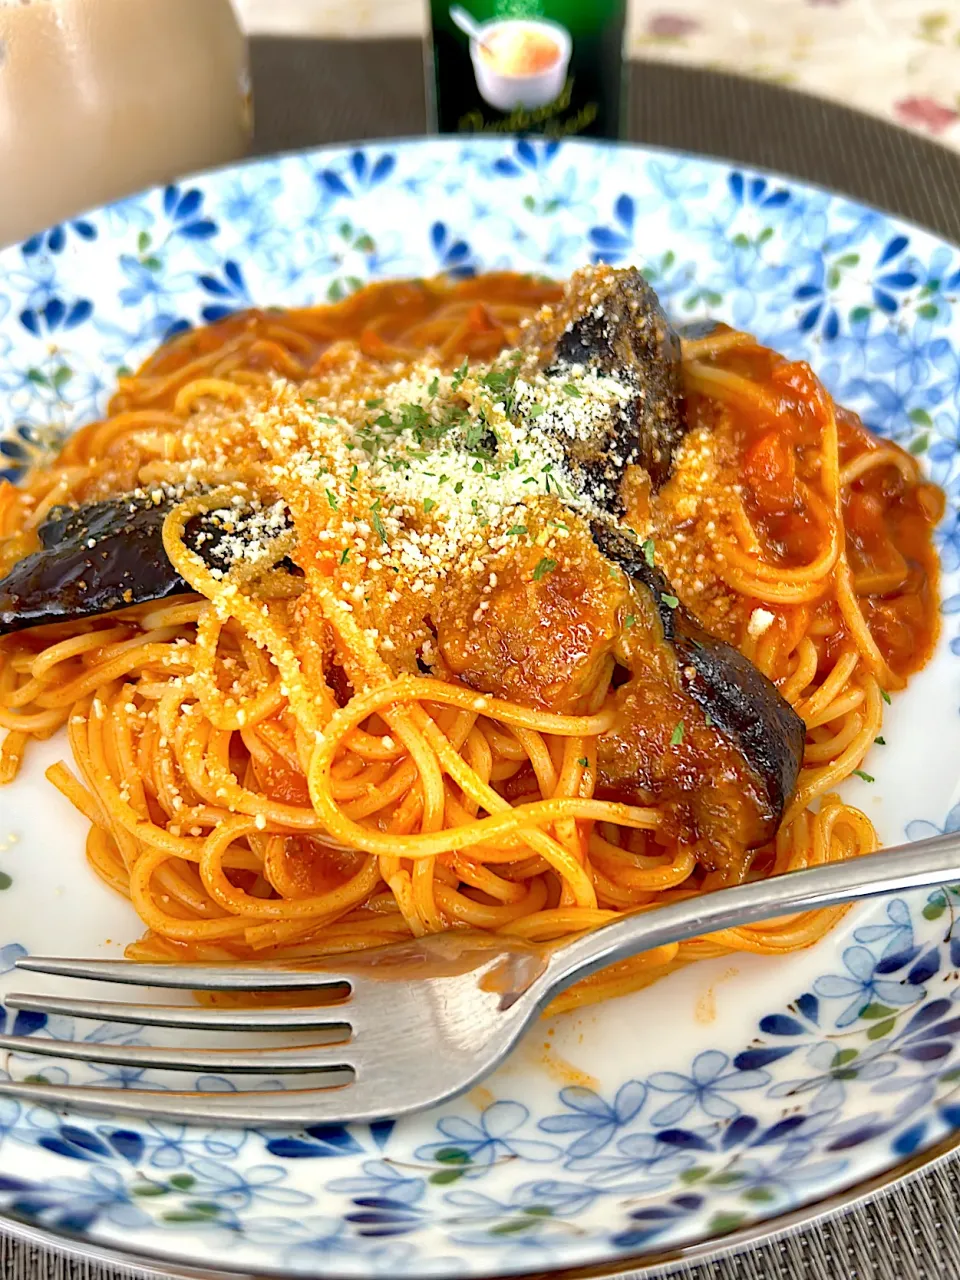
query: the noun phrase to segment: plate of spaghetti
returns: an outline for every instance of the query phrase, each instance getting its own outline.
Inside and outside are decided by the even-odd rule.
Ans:
[[[26,985],[11,969],[29,951],[167,960],[308,959],[464,928],[549,944],[639,910],[957,826],[957,530],[960,257],[919,229],[788,180],[634,148],[505,141],[398,143],[290,156],[173,184],[52,229],[0,254],[0,622],[0,993]],[[940,1151],[958,1122],[956,892],[942,891],[790,917],[658,949],[574,986],[487,1085],[422,1118],[300,1133],[134,1127],[0,1099],[0,1207],[7,1220],[141,1259],[278,1274],[504,1274],[598,1265],[615,1269],[772,1227]],[[10,1012],[5,1029],[40,1036],[176,1043],[176,1032]],[[123,1072],[12,1054],[8,1075],[132,1084]],[[238,1080],[204,1077],[196,1087],[235,1090]],[[152,1086],[175,1089],[183,1079],[149,1071]]]

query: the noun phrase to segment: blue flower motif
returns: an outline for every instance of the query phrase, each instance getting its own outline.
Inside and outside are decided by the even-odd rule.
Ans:
[[[877,966],[877,972],[891,972],[913,959],[920,950],[915,946],[910,909],[902,898],[898,898],[886,903],[887,923],[861,926],[853,932],[855,941],[869,947],[881,941],[883,948]],[[921,838],[910,834],[910,823],[907,829],[908,839]]]
[[[208,303],[201,310],[202,319],[207,323],[213,323],[230,315],[241,309],[249,308],[252,303],[240,266],[236,261],[229,259],[224,262],[222,276],[207,273],[197,276],[198,283],[206,292],[221,300],[215,303]]]
[[[14,426],[13,434],[0,438],[0,478],[16,484],[33,467],[51,458],[57,452],[57,447],[51,448],[48,442],[51,433],[29,423],[19,423]],[[65,437],[65,432],[61,431],[57,433],[61,442]]]
[[[940,403],[945,391],[938,385],[916,386],[912,383],[899,386],[887,379],[862,377],[853,379],[843,387],[842,394],[848,404],[856,401],[865,424],[880,435],[899,441],[913,434],[913,415],[916,410],[928,411]]]
[[[77,219],[66,223],[56,225],[26,240],[21,246],[21,251],[24,257],[31,257],[44,252],[60,255],[66,246],[69,234],[74,234],[83,241],[91,241],[97,238],[96,225],[85,219]]]
[[[949,811],[942,827],[926,820],[914,820],[908,823],[905,829],[908,840],[915,841],[939,835],[960,831],[960,802]],[[960,611],[960,596],[957,600],[958,611]]]
[[[163,261],[153,253],[144,251],[140,256],[121,254],[118,260],[120,268],[128,282],[119,292],[119,300],[124,307],[135,307],[147,305],[155,315],[164,313],[170,306],[170,300],[176,295],[182,295],[193,287],[194,279],[188,273],[180,272],[172,273],[165,270]]]
[[[730,1058],[716,1049],[699,1053],[693,1062],[691,1075],[687,1076],[674,1072],[656,1072],[649,1079],[649,1086],[656,1091],[676,1096],[676,1100],[657,1111],[651,1118],[651,1123],[658,1126],[668,1126],[676,1124],[695,1108],[700,1108],[704,1114],[714,1119],[728,1119],[737,1115],[740,1109],[727,1095],[761,1087],[769,1083],[770,1077],[766,1071],[729,1069]]]
[[[27,307],[20,314],[20,321],[24,328],[36,337],[53,334],[60,330],[70,330],[76,328],[91,317],[93,310],[93,303],[88,299],[81,298],[69,301],[54,295],[39,309]]]
[[[830,1041],[821,1041],[811,1046],[806,1056],[807,1071],[801,1077],[779,1081],[769,1088],[769,1097],[795,1099],[810,1095],[805,1105],[808,1113],[812,1115],[826,1113],[834,1116],[845,1103],[848,1081],[873,1082],[884,1078],[897,1070],[897,1063],[892,1059],[884,1056],[884,1046],[877,1046],[863,1053],[847,1050]]]
[[[652,192],[637,197],[637,211],[644,213],[667,210],[670,227],[677,232],[687,229],[701,207],[710,188],[706,175],[699,166],[686,163],[682,160],[651,158],[644,167],[644,176]]]
[[[424,1178],[412,1175],[386,1160],[365,1161],[362,1167],[362,1176],[336,1179],[327,1185],[329,1190],[353,1197],[374,1198],[410,1206],[417,1204],[424,1196],[427,1184]]]
[[[643,274],[653,287],[661,301],[667,306],[672,300],[688,295],[691,288],[696,285],[697,265],[693,260],[680,261],[672,249],[659,256],[645,261],[643,267]],[[719,293],[716,298],[720,300]]]
[[[916,314],[919,319],[945,324],[951,321],[953,306],[960,288],[960,270],[955,252],[945,245],[936,245],[927,264],[914,260],[911,265],[918,279],[919,288],[911,300]]]
[[[877,974],[877,962],[872,952],[864,945],[845,948],[842,958],[848,972],[844,975],[826,975],[815,981],[814,990],[823,999],[849,1000],[849,1004],[836,1016],[835,1025],[839,1030],[854,1023],[871,1004],[899,1006],[911,1003],[923,992],[916,988],[905,987],[898,982],[885,980]]]
[[[190,1193],[212,1199],[220,1206],[234,1213],[244,1211],[258,1203],[291,1207],[313,1203],[313,1196],[285,1185],[290,1177],[290,1170],[280,1165],[260,1165],[241,1169],[219,1161],[202,1159],[188,1163],[188,1169],[196,1180]]]
[[[20,301],[24,310],[32,312],[41,312],[57,297],[61,287],[61,282],[57,264],[47,255],[34,255],[24,259],[20,268],[10,269],[4,274],[4,283],[11,293],[15,292],[21,295]]]
[[[284,193],[284,183],[279,174],[265,175],[258,172],[255,177],[240,173],[225,182],[219,205],[219,219],[240,233],[236,253],[242,260],[261,256],[272,266],[274,254],[283,251],[288,239],[288,229],[282,225],[276,211],[276,202]]]
[[[782,209],[791,199],[791,193],[788,187],[773,186],[766,177],[754,175],[750,176],[734,169],[728,177],[727,182],[731,194],[738,205],[751,205],[766,209]]]
[[[882,311],[888,314],[896,313],[901,300],[897,296],[917,284],[918,277],[910,262],[904,256],[909,244],[909,238],[901,232],[891,237],[879,255],[872,280],[872,294],[875,305]]]
[[[317,1266],[357,1254],[358,1245],[347,1236],[347,1224],[343,1219],[330,1216],[309,1216],[305,1218],[255,1218],[244,1225],[244,1236],[252,1242],[281,1250],[284,1261],[296,1270],[315,1274]]]
[[[486,1107],[478,1124],[458,1116],[442,1118],[436,1127],[446,1140],[419,1147],[416,1152],[417,1159],[432,1161],[442,1154],[446,1155],[452,1149],[462,1153],[469,1161],[472,1170],[483,1171],[498,1161],[508,1157],[515,1157],[536,1162],[555,1160],[560,1152],[555,1145],[516,1136],[529,1119],[528,1107],[513,1101],[498,1101]]]
[[[195,187],[184,191],[177,183],[166,186],[163,195],[162,204],[164,213],[172,224],[171,234],[193,241],[208,240],[217,235],[218,225],[214,220],[206,216],[203,210],[204,196],[201,190]]]
[[[634,225],[637,211],[635,201],[628,194],[621,194],[614,203],[613,212],[614,226],[597,225],[590,228],[588,236],[592,248],[591,261],[617,263],[632,255],[634,243]]]
[[[696,1155],[665,1141],[655,1132],[624,1136],[615,1145],[615,1151],[607,1150],[604,1154],[579,1161],[570,1161],[567,1166],[570,1171],[584,1175],[588,1184],[612,1190],[622,1195],[651,1194],[672,1184],[688,1169],[696,1163]]]
[[[822,255],[816,254],[812,272],[805,282],[796,286],[793,291],[793,300],[800,304],[800,313],[796,324],[801,334],[810,333],[818,329],[825,341],[832,344],[840,334],[840,315],[834,302],[835,290],[842,269],[856,265],[860,256],[851,250],[829,265]]]
[[[273,1155],[282,1159],[301,1159],[334,1158],[361,1152],[364,1148],[344,1125],[308,1126],[303,1138],[295,1136],[278,1136],[267,1138],[266,1149]]]
[[[145,1157],[148,1165],[156,1170],[167,1171],[182,1168],[190,1157],[209,1156],[222,1161],[235,1158],[252,1135],[247,1131],[220,1129],[206,1131],[165,1121],[146,1121],[136,1134],[140,1145],[137,1161]]]
[[[438,220],[432,224],[430,231],[430,242],[436,259],[440,269],[454,279],[468,278],[476,274],[476,266],[472,258],[470,247],[466,241],[452,233],[444,222]]]
[[[943,362],[950,352],[950,344],[946,338],[930,338],[928,323],[922,322],[911,328],[889,330],[877,336],[872,345],[868,368],[871,373],[893,374],[897,384],[905,389],[923,385],[927,382],[931,366]]]
[[[735,1185],[739,1196],[747,1200],[760,1198],[749,1193],[766,1193],[780,1200],[790,1200],[796,1197],[798,1189],[821,1185],[843,1173],[851,1163],[848,1159],[810,1160],[808,1148],[798,1145],[782,1149],[770,1159],[764,1160],[755,1156],[740,1156],[730,1171],[736,1178]]]
[[[396,166],[396,155],[392,152],[383,152],[374,160],[365,151],[355,150],[349,157],[346,165],[338,169],[327,168],[317,171],[316,179],[322,191],[329,197],[351,197],[359,192],[368,191],[382,185],[393,173]]]
[[[631,1122],[642,1110],[647,1091],[643,1083],[638,1081],[629,1081],[617,1091],[612,1103],[608,1103],[592,1090],[581,1087],[569,1087],[561,1090],[560,1099],[570,1110],[566,1113],[549,1116],[540,1121],[539,1127],[548,1133],[580,1133],[567,1149],[568,1158],[576,1159],[596,1154],[610,1142],[619,1130]]]
[[[104,1166],[91,1166],[85,1177],[64,1177],[33,1184],[26,1180],[6,1179],[7,1188],[14,1193],[8,1203],[11,1212],[35,1220],[48,1227],[64,1231],[85,1232],[101,1221],[127,1231],[140,1229],[150,1225],[150,1219],[131,1196],[123,1175],[118,1170]]]
[[[514,177],[522,175],[525,171],[537,173],[548,167],[558,152],[560,145],[558,141],[521,138],[516,142],[511,155],[501,156],[495,160],[492,167],[496,174],[506,177]]]

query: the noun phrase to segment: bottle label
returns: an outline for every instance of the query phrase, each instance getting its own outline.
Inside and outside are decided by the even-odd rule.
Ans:
[[[435,127],[441,132],[483,134],[532,133],[554,138],[581,136],[619,138],[623,114],[623,40],[626,0],[467,0],[463,6],[454,0],[431,0],[433,83],[429,86]]]

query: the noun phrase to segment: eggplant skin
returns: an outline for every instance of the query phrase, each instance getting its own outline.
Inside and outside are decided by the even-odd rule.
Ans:
[[[632,399],[599,430],[592,441],[565,441],[569,465],[585,491],[607,512],[622,515],[620,484],[627,466],[638,463],[647,473],[655,492],[669,479],[675,452],[688,430],[681,389],[681,342],[649,284],[638,269],[599,267],[573,276],[563,301],[555,308],[555,325],[564,325],[558,335],[533,331],[532,336],[547,342],[547,374],[557,374],[581,366],[618,380],[635,391]]]
[[[44,624],[69,622],[190,591],[190,587],[171,566],[162,546],[162,526],[170,504],[155,505],[124,498],[78,507],[53,509],[37,531],[43,548],[19,561],[0,583],[0,635]]]
[[[50,623],[66,623],[189,592],[193,589],[170,564],[162,543],[163,522],[176,501],[170,497],[158,502],[133,494],[82,506],[64,506],[52,509],[37,531],[42,549],[20,560],[0,583],[0,635]],[[185,543],[215,569],[228,570],[231,562],[221,544],[225,532],[214,515],[199,514],[186,523]],[[280,565],[294,572],[296,567],[284,559]]]
[[[733,740],[756,778],[778,822],[795,789],[803,759],[806,731],[802,718],[784,700],[774,685],[737,649],[711,635],[682,605],[671,607],[663,598],[676,598],[664,573],[648,564],[641,546],[634,536],[602,520],[591,521],[591,534],[601,553],[647,591],[655,602],[665,641],[675,650],[682,686],[722,732]]]

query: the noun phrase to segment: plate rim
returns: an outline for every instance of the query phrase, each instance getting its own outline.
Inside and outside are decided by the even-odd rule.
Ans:
[[[801,1207],[737,1229],[721,1237],[704,1235],[688,1244],[653,1252],[621,1255],[606,1262],[537,1271],[480,1273],[470,1280],[588,1280],[657,1280],[658,1273],[664,1280],[682,1265],[710,1263],[749,1247],[767,1245],[794,1232],[837,1218],[849,1208],[862,1206],[944,1164],[960,1150],[960,1129],[940,1142],[867,1179],[856,1180],[847,1187]],[[98,1262],[117,1267],[134,1266],[157,1280],[303,1280],[300,1274],[289,1269],[259,1266],[255,1271],[245,1267],[200,1267],[179,1255],[167,1255],[149,1250],[134,1252],[103,1245],[66,1229],[42,1228],[5,1210],[0,1210],[0,1229],[12,1239],[50,1249],[72,1259]],[[320,1280],[356,1280],[356,1276],[320,1267],[309,1273]]]

